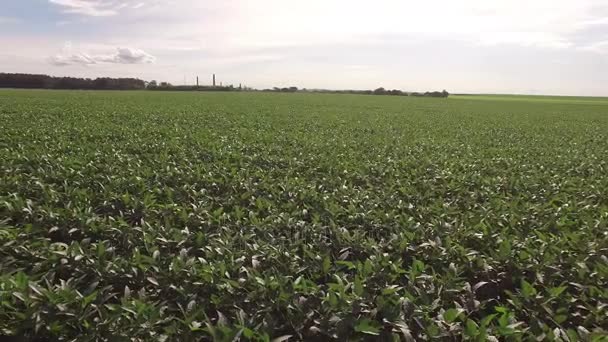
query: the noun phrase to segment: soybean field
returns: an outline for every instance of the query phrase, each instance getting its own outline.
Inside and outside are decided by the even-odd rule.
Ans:
[[[606,341],[608,332],[608,99],[500,96],[452,96],[447,99],[362,95],[175,92],[0,90],[0,335],[24,340],[177,341],[294,341],[298,340],[473,341]]]

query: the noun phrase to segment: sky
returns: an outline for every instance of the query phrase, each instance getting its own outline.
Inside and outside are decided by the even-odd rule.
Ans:
[[[147,80],[167,81],[176,84],[193,84],[199,75],[201,84],[210,84],[213,72],[223,84],[245,85],[258,88],[290,86],[331,89],[370,89],[381,87],[410,91],[447,90],[453,93],[504,93],[608,96],[608,1],[604,0],[373,0],[309,0],[303,1],[273,0],[0,0],[0,72],[19,72],[82,77],[135,77]]]

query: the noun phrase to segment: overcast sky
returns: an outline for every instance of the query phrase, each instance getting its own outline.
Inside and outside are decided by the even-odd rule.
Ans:
[[[313,88],[368,89],[381,86],[406,90],[446,89],[453,92],[514,93],[581,95],[608,95],[608,1],[604,0],[373,0],[309,0],[303,1],[273,0],[0,0],[0,72],[20,72],[87,77],[107,76],[136,77],[148,80],[168,81],[175,84],[192,83],[199,74],[202,84],[210,83],[212,72],[225,84],[244,84],[255,87],[292,86]]]

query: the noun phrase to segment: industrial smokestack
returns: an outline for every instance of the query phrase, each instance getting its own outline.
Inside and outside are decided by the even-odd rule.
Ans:
[[[216,84],[216,78],[214,73],[213,75],[213,85],[215,88]]]
[[[199,86],[199,78],[197,75],[196,80],[196,85],[198,89]]]

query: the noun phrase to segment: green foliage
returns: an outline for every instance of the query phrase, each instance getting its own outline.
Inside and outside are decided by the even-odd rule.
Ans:
[[[606,334],[608,311],[608,106],[603,101],[535,100],[452,97],[446,99],[306,94],[230,93],[0,91],[0,335],[57,340],[266,341],[309,340],[526,340],[601,341]]]

